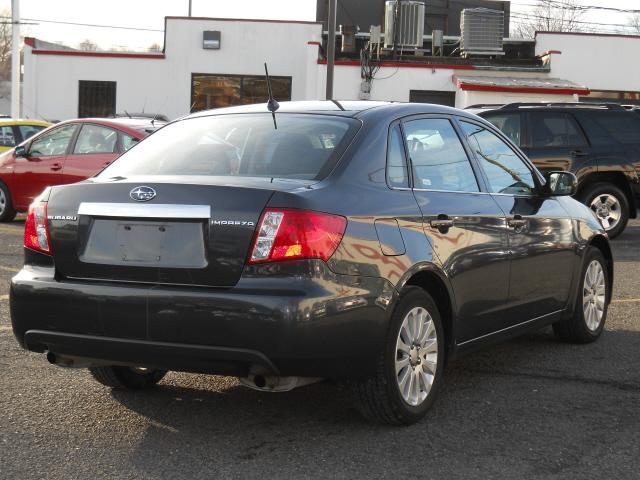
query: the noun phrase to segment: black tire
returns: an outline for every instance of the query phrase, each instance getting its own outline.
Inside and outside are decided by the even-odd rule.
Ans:
[[[415,287],[409,287],[400,297],[392,315],[383,351],[378,361],[376,374],[370,378],[352,383],[354,400],[358,409],[366,419],[382,423],[396,425],[407,425],[415,423],[423,418],[436,398],[441,381],[444,364],[444,336],[441,318],[437,307],[431,296],[421,288]],[[395,370],[395,364],[397,352],[396,345],[401,326],[406,315],[415,307],[423,307],[430,315],[435,329],[437,340],[437,360],[432,385],[425,398],[418,406],[413,406],[405,401],[400,391]]]
[[[597,213],[596,209],[591,204],[599,197],[610,195],[616,198],[619,202],[620,218],[617,224],[612,228],[604,228],[611,239],[620,235],[625,229],[630,216],[630,208],[629,201],[625,193],[615,184],[600,182],[589,186],[584,190],[580,196],[582,202]]]
[[[90,367],[89,370],[94,379],[106,386],[117,389],[142,389],[151,387],[156,384],[166,375],[167,371],[150,369],[146,371],[138,371],[134,368],[121,366],[104,366],[100,367]]]
[[[12,202],[11,195],[7,186],[1,181],[0,182],[0,222],[9,222],[13,221],[17,213],[13,207]]]
[[[590,247],[587,251],[585,255],[584,263],[579,280],[576,296],[573,316],[562,320],[553,324],[553,329],[556,335],[561,339],[568,342],[575,343],[584,344],[593,342],[599,338],[604,328],[606,320],[611,293],[610,288],[611,288],[609,276],[607,268],[607,262],[600,250],[594,247]],[[585,277],[588,267],[594,261],[598,261],[602,268],[604,276],[604,281],[606,289],[604,305],[602,317],[598,326],[596,329],[589,329],[583,307],[583,298]]]

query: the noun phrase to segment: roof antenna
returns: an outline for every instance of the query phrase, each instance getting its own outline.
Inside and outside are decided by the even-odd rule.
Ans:
[[[267,83],[269,99],[268,101],[267,108],[272,114],[274,125],[274,127],[277,131],[277,126],[275,114],[279,107],[279,103],[275,99],[273,96],[271,84],[266,61],[264,65],[265,67],[266,81]]]

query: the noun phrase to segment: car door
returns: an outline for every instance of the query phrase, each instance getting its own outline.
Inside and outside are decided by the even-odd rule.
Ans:
[[[26,145],[25,156],[15,158],[14,173],[15,196],[17,205],[27,205],[48,186],[58,185],[63,183],[61,174],[71,141],[78,125],[72,122],[47,131],[36,137]]]
[[[505,321],[513,325],[558,312],[566,307],[571,288],[574,269],[578,260],[575,248],[572,220],[556,198],[545,196],[541,193],[541,179],[520,153],[508,143],[505,137],[481,124],[466,119],[459,122],[481,168],[489,190],[507,218],[509,242],[510,264],[508,308]]]
[[[99,172],[119,156],[118,132],[117,130],[106,126],[88,123],[82,124],[71,152],[66,159],[63,174],[64,183],[75,183],[92,176]]]
[[[404,138],[412,173],[413,191],[423,216],[423,230],[451,283],[456,300],[456,342],[462,343],[500,329],[503,323],[502,311],[507,302],[509,270],[508,237],[505,217],[491,195],[482,191],[483,184],[460,138],[460,133],[450,117],[424,117],[407,119],[403,123]]]
[[[524,152],[537,168],[544,173],[554,170],[571,171],[580,179],[589,174],[597,171],[597,164],[592,147],[587,140],[582,130],[573,115],[569,113],[546,110],[527,112],[527,139],[522,148]]]

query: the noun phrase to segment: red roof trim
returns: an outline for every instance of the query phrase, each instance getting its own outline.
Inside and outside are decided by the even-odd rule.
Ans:
[[[545,87],[541,88],[529,87],[514,87],[508,86],[486,85],[471,84],[458,81],[457,85],[461,90],[468,91],[506,92],[513,93],[540,93],[545,94],[568,95],[578,94],[579,95],[589,95],[591,90],[583,88],[553,88]]]
[[[37,40],[33,37],[25,37],[24,40],[25,45],[27,45],[31,47],[35,47],[35,40]]]
[[[554,54],[562,54],[562,51],[558,50],[548,50],[540,55],[540,57],[545,56],[551,55]]]
[[[623,38],[640,39],[640,35],[618,34],[597,33],[577,32],[565,32],[543,31],[535,31],[536,38],[538,34],[553,35],[570,35],[581,36],[604,37],[608,38],[615,37]]]
[[[48,55],[69,56],[92,57],[124,58],[147,59],[166,59],[164,54],[127,53],[121,52],[94,52],[84,51],[62,50],[34,50],[31,51],[35,55]]]
[[[321,46],[321,42],[317,41],[307,41],[307,45],[312,45]]]
[[[173,16],[166,16],[164,20],[198,20],[223,21],[246,22],[271,23],[298,24],[317,25],[321,25],[323,22],[313,21],[289,20],[265,19],[258,19],[236,18],[203,17]]]
[[[379,66],[384,67],[411,68],[440,69],[465,70],[474,70],[477,68],[473,65],[461,64],[437,64],[419,63],[397,62],[390,61],[388,62],[381,62]],[[356,60],[335,60],[335,66],[355,66],[360,67],[360,62]],[[318,64],[324,65],[328,62],[323,59],[318,60]]]

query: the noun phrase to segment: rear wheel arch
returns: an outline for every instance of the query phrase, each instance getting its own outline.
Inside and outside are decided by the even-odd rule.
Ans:
[[[636,200],[631,187],[628,175],[622,171],[609,171],[611,172],[592,173],[580,179],[580,183],[576,197],[584,201],[584,195],[593,185],[601,183],[605,184],[609,183],[614,185],[621,189],[625,195],[630,207],[630,218],[636,218],[638,205],[636,204]]]
[[[606,238],[602,235],[595,235],[590,241],[588,245],[589,246],[596,248],[601,252],[605,259],[607,263],[607,269],[609,285],[608,286],[608,303],[611,299],[613,286],[614,271],[613,264],[613,257],[611,249],[609,243]]]
[[[435,302],[440,314],[445,337],[445,344],[447,352],[452,348],[455,343],[454,320],[454,298],[452,293],[441,273],[429,268],[425,268],[414,273],[403,283],[401,291],[411,287],[419,287],[429,293]]]

